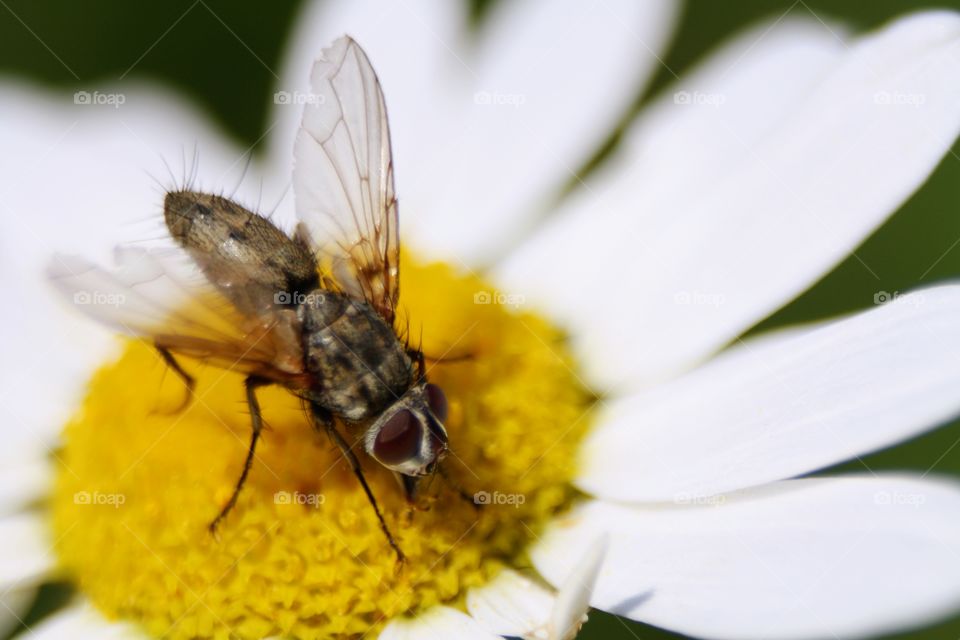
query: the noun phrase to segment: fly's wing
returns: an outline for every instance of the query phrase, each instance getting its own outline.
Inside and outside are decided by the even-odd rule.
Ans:
[[[302,123],[296,139],[293,184],[301,234],[308,236],[316,250],[321,270],[330,275],[338,287],[354,299],[366,301],[389,323],[393,324],[399,292],[399,250],[397,201],[395,196],[390,141],[385,102],[377,76],[363,50],[350,37],[341,37],[325,50],[313,67],[311,76],[312,98],[305,107]]]
[[[142,338],[178,354],[207,361],[217,366],[264,377],[277,382],[295,384],[303,374],[296,313],[291,309],[278,309],[258,317],[244,316],[193,267],[185,257],[134,248],[118,248],[116,252],[116,268],[108,270],[76,257],[59,255],[49,264],[48,273],[51,282],[74,306],[95,319],[123,333]]]

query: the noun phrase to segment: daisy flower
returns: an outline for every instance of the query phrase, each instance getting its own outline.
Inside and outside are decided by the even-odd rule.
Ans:
[[[845,318],[743,338],[751,327],[799,294],[848,255],[922,184],[960,132],[960,16],[942,11],[911,15],[857,39],[817,20],[788,17],[740,35],[668,90],[632,124],[614,155],[559,203],[555,196],[654,70],[676,12],[670,2],[500,3],[473,41],[462,36],[464,17],[454,2],[326,3],[305,13],[280,80],[265,161],[250,161],[184,104],[155,87],[99,87],[89,104],[9,83],[0,88],[4,133],[3,268],[22,276],[9,284],[4,371],[5,474],[0,485],[0,586],[7,625],[19,619],[38,585],[53,577],[76,585],[74,601],[30,629],[31,637],[307,638],[350,637],[572,638],[588,605],[660,627],[708,638],[858,637],[921,625],[960,608],[960,484],[930,475],[864,473],[804,478],[807,474],[908,439],[960,414],[960,289],[950,283],[917,291]],[[80,321],[40,281],[52,253],[66,249],[108,263],[112,246],[152,226],[161,197],[141,171],[196,145],[200,161],[183,160],[183,182],[225,192],[292,229],[295,203],[285,193],[299,116],[316,94],[307,79],[320,47],[346,31],[364,46],[379,75],[390,112],[402,228],[401,309],[425,352],[471,354],[432,365],[428,375],[447,392],[451,484],[437,479],[412,511],[385,469],[365,463],[365,473],[408,562],[399,568],[362,490],[336,449],[314,435],[291,394],[267,388],[260,400],[268,427],[241,498],[214,538],[205,527],[231,494],[250,438],[240,374],[184,361],[198,382],[193,403],[175,412],[184,389],[151,349]],[[102,290],[74,304],[126,304]],[[481,509],[460,499],[454,483],[471,493]],[[527,235],[514,251],[502,250],[510,239]]]

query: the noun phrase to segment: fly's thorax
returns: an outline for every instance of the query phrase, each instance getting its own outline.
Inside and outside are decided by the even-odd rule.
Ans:
[[[414,383],[413,363],[394,331],[370,306],[333,292],[317,289],[305,295],[297,310],[302,329],[305,367],[315,380],[310,399],[336,415],[354,421],[368,419],[375,416],[405,394]]]

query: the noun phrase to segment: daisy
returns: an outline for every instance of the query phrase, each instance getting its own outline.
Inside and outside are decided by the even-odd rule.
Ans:
[[[283,193],[308,69],[322,44],[347,31],[363,44],[380,75],[390,110],[405,244],[401,305],[435,354],[465,348],[470,361],[441,363],[430,374],[448,393],[452,476],[488,505],[479,512],[439,481],[424,512],[406,511],[388,474],[367,470],[410,564],[400,572],[364,497],[334,450],[313,439],[289,393],[266,391],[261,400],[270,428],[239,504],[215,540],[203,527],[231,492],[249,432],[237,375],[194,364],[198,399],[180,414],[169,413],[183,393],[152,352],[138,343],[117,342],[38,291],[41,269],[54,250],[74,247],[106,263],[109,247],[139,230],[130,221],[158,207],[140,171],[197,140],[203,188],[230,189],[244,169],[244,154],[210,132],[196,113],[156,89],[97,88],[125,99],[83,109],[25,86],[2,88],[9,193],[5,201],[3,267],[25,275],[11,284],[7,352],[2,405],[8,430],[0,528],[3,607],[15,619],[36,586],[53,574],[77,583],[77,601],[31,630],[38,637],[321,637],[368,634],[384,637],[569,637],[587,604],[681,633],[714,638],[860,637],[923,624],[960,608],[960,486],[927,474],[801,476],[909,438],[956,416],[960,408],[960,290],[951,285],[928,288],[842,319],[741,339],[747,329],[803,291],[849,253],[923,183],[960,131],[960,17],[943,12],[912,15],[856,40],[817,21],[789,17],[740,36],[671,88],[634,123],[614,157],[557,206],[553,197],[652,70],[674,14],[671,4],[629,3],[582,7],[553,2],[499,4],[473,51],[457,34],[463,21],[454,3],[381,5],[350,2],[309,10],[282,77],[268,160],[249,173],[264,176],[264,202]],[[550,208],[551,216],[526,242],[487,271],[476,267]],[[242,182],[235,198],[256,205],[258,189]],[[289,229],[293,203],[280,203],[274,218]]]

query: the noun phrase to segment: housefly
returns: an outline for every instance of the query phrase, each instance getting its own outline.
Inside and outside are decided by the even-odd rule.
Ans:
[[[414,501],[420,480],[435,473],[448,450],[445,397],[441,389],[427,381],[424,354],[403,341],[396,326],[399,285],[398,212],[386,109],[380,83],[363,49],[348,36],[336,40],[316,62],[310,77],[316,99],[306,104],[294,148],[293,184],[299,224],[290,236],[267,219],[224,197],[184,189],[166,193],[163,216],[171,238],[189,257],[195,277],[185,277],[159,252],[118,248],[116,269],[106,270],[74,257],[60,256],[51,264],[51,279],[70,298],[91,291],[111,293],[117,305],[82,305],[84,311],[116,328],[149,341],[192,392],[194,381],[177,358],[193,358],[244,373],[252,430],[246,459],[233,493],[209,526],[213,532],[234,506],[247,477],[263,425],[256,389],[273,383],[284,386],[303,400],[313,425],[336,443],[365,491],[387,539],[401,561],[404,557],[385,521],[347,436],[359,437],[364,452],[395,473],[408,500]]]

